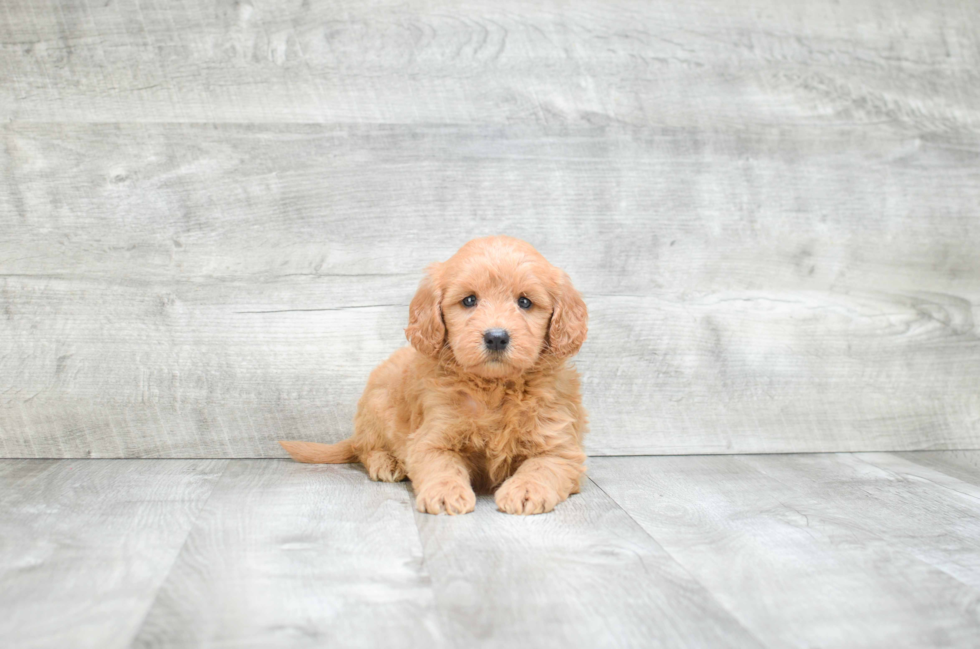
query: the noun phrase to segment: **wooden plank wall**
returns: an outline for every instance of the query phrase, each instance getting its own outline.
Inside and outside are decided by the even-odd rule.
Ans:
[[[588,446],[593,455],[980,448],[980,4],[966,0],[855,0],[849,3],[766,0],[582,1],[212,2],[10,0],[0,12],[0,457],[279,457],[278,437],[335,441],[349,435],[355,402],[371,368],[403,342],[407,306],[423,267],[476,236],[503,232],[526,239],[570,273],[591,306],[591,336],[578,360],[593,424]]]

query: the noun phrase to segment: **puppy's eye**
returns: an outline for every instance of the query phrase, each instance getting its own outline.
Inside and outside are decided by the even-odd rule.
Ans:
[[[477,299],[475,295],[466,296],[462,301],[463,306],[468,307],[472,307],[476,305]]]
[[[518,297],[518,304],[520,308],[524,309],[528,309],[532,306],[532,302],[525,296]]]

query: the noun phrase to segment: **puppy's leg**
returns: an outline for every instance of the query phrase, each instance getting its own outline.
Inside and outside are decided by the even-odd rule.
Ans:
[[[397,428],[391,416],[392,406],[390,399],[392,385],[400,375],[397,352],[388,361],[377,368],[372,374],[364,393],[358,403],[358,407],[354,422],[355,433],[354,438],[358,443],[359,450],[358,459],[364,466],[372,480],[390,482],[397,482],[406,478],[406,472],[403,465],[391,451]]]
[[[452,515],[473,512],[475,505],[475,495],[470,483],[469,471],[467,465],[458,453],[442,449],[421,448],[413,450],[409,462],[409,476],[416,494],[416,506],[418,511],[433,514],[446,513]]]
[[[406,472],[403,466],[399,460],[391,454],[384,450],[371,450],[361,456],[360,460],[367,470],[370,478],[375,481],[394,482],[398,482],[406,479]]]
[[[495,494],[495,501],[499,510],[511,514],[531,515],[549,512],[559,503],[567,499],[570,494],[578,492],[580,480],[585,471],[584,461],[586,456],[580,451],[569,451],[565,453],[546,454],[530,458],[524,462],[512,476],[502,484]]]

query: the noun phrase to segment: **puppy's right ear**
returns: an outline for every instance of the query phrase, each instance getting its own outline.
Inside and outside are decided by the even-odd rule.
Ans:
[[[421,282],[409,308],[409,323],[405,330],[406,337],[414,348],[421,353],[433,357],[437,357],[445,344],[446,332],[440,305],[442,297],[440,286],[441,264],[436,263],[428,266],[426,275]]]
[[[554,307],[549,329],[548,340],[552,353],[561,359],[576,354],[586,339],[588,328],[588,313],[587,308],[579,292],[575,289],[567,273],[561,271],[556,291]]]

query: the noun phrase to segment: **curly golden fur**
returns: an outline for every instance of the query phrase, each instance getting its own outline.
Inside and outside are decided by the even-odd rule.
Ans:
[[[338,463],[361,461],[372,479],[386,481],[412,480],[419,512],[461,514],[474,510],[476,490],[495,490],[497,508],[513,515],[546,513],[579,489],[586,462],[581,444],[586,428],[586,412],[581,404],[578,372],[565,361],[582,346],[587,334],[587,308],[566,273],[548,263],[530,244],[507,236],[471,240],[446,262],[431,265],[410,305],[406,335],[412,346],[400,349],[373,371],[358,405],[352,438],[333,445],[298,442],[280,442],[293,458],[301,462]],[[509,334],[505,350],[492,351],[486,332],[503,329]]]

